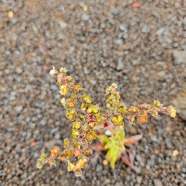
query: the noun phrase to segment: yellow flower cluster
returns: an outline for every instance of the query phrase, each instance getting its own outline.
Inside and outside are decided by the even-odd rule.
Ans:
[[[128,121],[133,124],[134,123],[142,124],[147,122],[148,118],[148,113],[154,117],[158,116],[159,112],[167,113],[172,117],[176,117],[176,111],[173,106],[165,107],[157,100],[154,101],[153,106],[145,103],[137,106],[132,106],[127,109],[124,103],[120,102],[120,94],[116,91],[117,85],[113,83],[106,91],[107,98],[106,103],[107,108],[106,112],[102,113],[98,105],[94,105],[90,96],[85,93],[81,85],[75,84],[75,80],[69,75],[67,75],[67,71],[64,67],[57,70],[53,67],[49,74],[53,77],[56,77],[62,97],[61,102],[66,111],[66,116],[72,123],[72,140],[64,139],[64,149],[61,153],[59,147],[54,147],[50,152],[50,157],[43,153],[40,157],[37,163],[37,168],[42,168],[45,163],[47,163],[51,166],[56,164],[56,159],[67,162],[68,167],[68,171],[74,171],[76,176],[81,176],[83,168],[87,165],[89,161],[89,157],[92,153],[91,144],[94,139],[98,139],[105,143],[104,149],[107,150],[106,158],[110,163],[111,167],[114,167],[116,160],[118,159],[125,149],[124,142],[125,139],[124,124]],[[112,135],[109,137],[99,133],[97,129],[102,129],[100,130],[109,132]]]

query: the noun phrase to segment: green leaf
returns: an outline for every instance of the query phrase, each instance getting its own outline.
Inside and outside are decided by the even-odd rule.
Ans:
[[[119,134],[118,137],[119,135],[119,140],[123,143],[125,135],[124,131],[124,127],[122,126],[117,127],[119,128],[119,132],[118,130]]]
[[[104,142],[107,143],[111,140],[105,135],[99,135],[98,138]]]
[[[113,169],[115,166],[115,162],[117,161],[118,157],[118,150],[117,146],[113,146],[115,147],[110,148],[107,153],[106,156],[110,162],[110,165]]]

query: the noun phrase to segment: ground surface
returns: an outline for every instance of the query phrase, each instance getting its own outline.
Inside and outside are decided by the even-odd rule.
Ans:
[[[95,163],[90,164],[86,169],[82,178],[76,178],[73,173],[68,173],[64,164],[60,164],[53,168],[45,167],[41,170],[37,170],[35,166],[36,161],[42,149],[46,152],[55,145],[62,147],[62,140],[70,135],[70,127],[60,103],[60,95],[54,81],[49,77],[48,72],[52,65],[57,67],[66,66],[69,71],[82,86],[88,90],[94,101],[103,105],[105,100],[103,96],[105,88],[113,82],[117,83],[123,99],[127,105],[136,105],[143,102],[152,103],[154,99],[158,99],[167,105],[171,103],[178,95],[185,91],[186,57],[186,0],[141,0],[141,7],[136,7],[132,0],[102,1],[91,1],[35,0],[30,1],[22,0],[0,0],[0,66],[1,90],[0,157],[0,185],[4,186],[19,185],[54,185],[65,186],[80,185],[91,186],[95,185],[136,186],[140,185],[147,186],[151,185],[160,186],[165,185],[169,186],[186,185],[186,126],[180,117],[173,120],[166,116],[161,116],[157,119],[153,119],[146,125],[127,127],[128,135],[143,133],[145,137],[132,149],[136,155],[135,164],[140,167],[139,175],[118,161],[115,170],[102,166],[103,156]],[[172,154],[175,149],[180,153],[174,158]]]

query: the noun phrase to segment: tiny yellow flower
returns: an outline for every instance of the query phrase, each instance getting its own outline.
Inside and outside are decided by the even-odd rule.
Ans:
[[[111,121],[115,124],[119,125],[123,125],[123,117],[120,115],[116,115],[118,116],[114,116]]]
[[[81,110],[85,112],[86,110],[86,105],[87,104],[83,103],[81,105]]]
[[[81,123],[77,121],[78,122],[74,122],[72,126],[73,129],[77,129],[77,130],[81,128]]]
[[[82,99],[88,104],[90,104],[92,102],[91,97],[86,94],[83,94]]]
[[[70,142],[66,137],[64,140],[64,147],[68,147],[70,143]]]
[[[60,68],[60,73],[65,74],[67,73],[67,69],[63,67]]]
[[[67,150],[65,152],[66,156],[71,157],[74,153],[74,151],[69,149],[65,149]]]
[[[70,76],[66,76],[65,79],[66,81],[70,82],[74,82],[75,80]]]
[[[65,98],[63,98],[61,99],[61,103],[65,108],[66,101],[65,103]]]
[[[137,107],[133,106],[132,106],[127,110],[130,112],[136,113],[140,113],[140,111]]]
[[[154,100],[154,104],[153,102],[154,106],[156,106],[158,108],[162,107],[162,105],[158,100]]]
[[[68,171],[75,171],[76,169],[76,167],[73,162],[72,164],[70,161],[66,161],[68,162]]]
[[[96,135],[95,131],[90,131],[87,135],[86,137],[88,141],[93,141],[95,139]]]
[[[53,148],[50,152],[50,156],[51,158],[55,158],[59,153],[59,147],[57,147]]]
[[[60,93],[65,96],[68,92],[68,86],[66,85],[61,85],[60,88]]]
[[[82,87],[79,85],[75,85],[71,88],[75,91],[79,91],[82,90]]]
[[[173,157],[176,157],[179,153],[179,151],[178,150],[174,150],[172,154]]]
[[[42,153],[40,158],[41,158],[42,161],[46,160],[47,157],[45,153]]]
[[[168,109],[168,112],[170,116],[174,118],[176,115],[176,109],[172,106],[170,106],[166,109]]]
[[[74,108],[75,106],[75,101],[70,100],[69,102],[68,100],[68,105],[70,108]]]
[[[88,123],[89,127],[92,128],[95,126],[95,122],[93,121],[92,121]]]
[[[39,169],[41,169],[43,166],[43,162],[41,161],[37,161],[36,167]]]
[[[75,119],[76,115],[77,114],[75,109],[71,109],[66,112],[66,116],[69,120],[73,121]]]
[[[80,134],[79,131],[75,130],[72,130],[72,137],[73,139],[77,139],[78,138]]]

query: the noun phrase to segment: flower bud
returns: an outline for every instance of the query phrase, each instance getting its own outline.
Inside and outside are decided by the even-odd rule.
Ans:
[[[162,105],[158,100],[154,100],[154,103],[153,103],[155,107],[159,108],[163,106]]]
[[[87,110],[87,111],[89,114],[93,112],[93,107],[94,106],[90,105]]]
[[[65,96],[68,92],[68,90],[67,85],[61,85],[60,88],[60,93]]]
[[[85,94],[82,96],[82,99],[88,104],[90,104],[92,102],[91,97]]]
[[[69,101],[68,102],[68,107],[73,108],[75,107],[75,102],[71,100]]]
[[[86,137],[89,142],[93,141],[95,139],[96,135],[95,131],[90,131],[87,135]]]
[[[59,151],[59,147],[57,147],[53,148],[50,152],[50,157],[53,158],[54,158],[58,155]]]
[[[66,101],[65,103],[65,98],[63,98],[61,99],[61,103],[65,108]]]
[[[64,79],[63,73],[62,75],[61,73],[57,75],[57,82],[60,86],[63,82],[63,77]]]
[[[74,85],[72,88],[73,90],[78,92],[78,91],[82,90],[82,87],[79,85]]]
[[[74,122],[72,127],[73,129],[77,129],[77,130],[81,128],[81,123],[79,122]]]
[[[121,106],[118,110],[120,113],[125,114],[127,113],[126,107],[125,106]]]
[[[80,120],[84,123],[86,120],[86,116],[83,114],[79,114],[78,116]]]
[[[87,125],[83,125],[81,129],[83,130],[81,131],[87,132],[88,129]]]
[[[65,140],[64,138],[64,147],[68,147],[70,145],[70,141],[66,138]]]
[[[170,116],[174,118],[176,115],[176,109],[172,106],[168,106],[167,110]]]
[[[99,111],[98,107],[94,106],[93,105],[92,112],[95,114],[97,114]]]
[[[60,73],[65,74],[67,73],[67,69],[63,67],[60,68]]]
[[[75,149],[74,154],[75,157],[79,157],[81,155],[81,151],[79,149]]]
[[[93,121],[92,121],[88,123],[89,127],[92,128],[95,126],[95,122]]]
[[[105,128],[109,126],[108,122],[104,122],[104,124],[103,124]]]
[[[45,153],[42,153],[40,157],[41,160],[44,161],[45,161],[47,157]]]
[[[65,152],[66,156],[71,157],[74,153],[74,151],[69,149],[65,149],[67,150]]]
[[[81,105],[81,110],[85,112],[86,110],[86,105],[87,104],[83,103]]]
[[[75,130],[72,130],[72,137],[73,139],[77,139],[79,135],[79,132]]]
[[[118,116],[114,116],[111,121],[115,124],[120,125],[124,124],[123,123],[123,117],[119,115]]]
[[[99,115],[97,116],[96,117],[96,121],[97,123],[101,123],[103,120],[101,116]]]
[[[47,162],[50,166],[56,165],[56,161],[52,159],[48,159]]]
[[[66,112],[66,116],[69,120],[73,121],[75,119],[76,115],[76,110],[75,109],[71,109],[67,111]]]
[[[37,161],[36,167],[39,169],[41,169],[43,166],[44,165],[43,162],[39,160],[40,161]]]
[[[66,76],[65,79],[66,81],[70,82],[74,82],[74,79],[70,76]]]
[[[106,166],[108,165],[108,160],[104,159],[106,160],[103,160],[103,165]]]
[[[88,148],[86,149],[85,150],[84,155],[88,156],[92,154],[93,153],[92,149]]]
[[[75,172],[75,176],[77,177],[82,176],[82,172],[81,169],[77,169]]]
[[[76,168],[75,164],[70,162],[71,161],[67,161],[68,163],[68,171],[75,171],[76,169]]]
[[[58,74],[58,72],[53,65],[53,68],[49,73],[51,77],[52,77]]]
[[[158,111],[154,109],[150,112],[153,117],[157,117],[158,115]]]
[[[98,107],[94,106],[95,105],[90,105],[87,110],[88,113],[91,114],[89,113],[97,114],[99,112]]]

